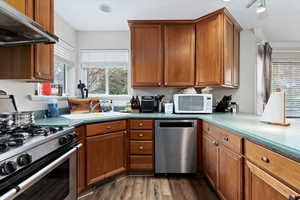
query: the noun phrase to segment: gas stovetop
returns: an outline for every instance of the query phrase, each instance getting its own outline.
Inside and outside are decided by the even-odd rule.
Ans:
[[[8,129],[6,130],[4,129],[0,130],[0,154],[1,154],[10,150],[11,149],[21,146],[28,142],[32,139],[37,136],[47,136],[52,135],[60,131],[62,131],[65,129],[62,127],[46,127],[36,126],[32,125],[32,126],[13,129],[13,130]]]
[[[32,126],[24,128],[19,128],[12,130],[5,130],[1,129],[0,136],[0,180],[18,171],[25,167],[28,167],[32,163],[63,147],[76,142],[76,134],[73,127],[49,127]]]

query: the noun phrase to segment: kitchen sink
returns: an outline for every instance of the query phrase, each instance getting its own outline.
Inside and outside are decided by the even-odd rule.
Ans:
[[[93,118],[111,117],[117,116],[121,116],[128,115],[128,113],[112,112],[100,112],[96,113],[90,113],[74,114],[62,115],[62,117],[73,120],[81,120]]]

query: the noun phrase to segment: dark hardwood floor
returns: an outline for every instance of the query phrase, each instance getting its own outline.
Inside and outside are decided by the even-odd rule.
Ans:
[[[113,181],[98,187],[91,188],[90,193],[82,196],[79,200],[218,200],[216,194],[212,191],[208,185],[204,180],[200,178],[184,177],[163,177],[141,176],[128,176]]]

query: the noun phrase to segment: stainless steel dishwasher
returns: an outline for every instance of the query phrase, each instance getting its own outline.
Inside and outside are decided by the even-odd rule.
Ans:
[[[196,173],[197,169],[197,120],[156,120],[155,123],[155,173]]]

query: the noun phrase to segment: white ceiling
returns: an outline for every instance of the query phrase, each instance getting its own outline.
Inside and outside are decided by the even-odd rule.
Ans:
[[[265,35],[267,40],[272,41],[300,41],[300,0],[267,0],[268,12],[258,16],[255,11],[255,6],[249,10],[245,8],[249,0],[231,0],[231,2],[224,2],[221,0],[56,0],[56,12],[61,16],[72,26],[77,30],[82,31],[113,31],[128,30],[127,20],[132,19],[190,19],[197,18],[219,8],[226,7],[245,29],[256,28]],[[111,5],[112,9],[112,13],[103,13],[98,8],[101,3],[107,3]]]

